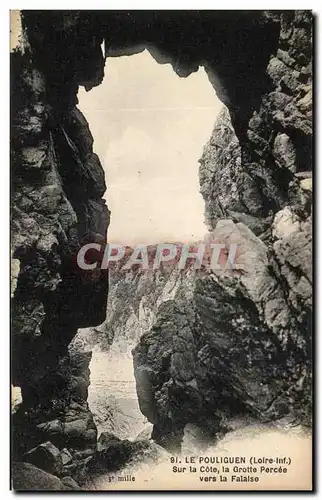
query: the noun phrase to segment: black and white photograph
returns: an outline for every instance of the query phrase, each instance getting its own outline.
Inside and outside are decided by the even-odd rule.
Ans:
[[[314,355],[312,273],[314,137],[313,80],[316,71],[314,45],[316,18],[313,10],[222,10],[208,10],[110,9],[108,3],[105,10],[39,10],[10,10],[10,355],[10,488],[14,491],[92,492],[225,492],[308,492],[313,490],[313,445]]]

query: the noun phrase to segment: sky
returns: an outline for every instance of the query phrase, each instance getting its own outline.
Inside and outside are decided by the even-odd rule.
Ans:
[[[108,242],[132,245],[139,243],[149,244],[172,241],[188,242],[201,239],[207,231],[204,221],[204,201],[199,191],[198,162],[204,146],[209,139],[217,116],[222,106],[203,69],[185,78],[178,77],[169,64],[159,65],[148,52],[144,51],[139,54],[107,59],[103,84],[87,92],[81,87],[78,95],[80,108],[89,123],[94,139],[94,150],[99,156],[106,175],[107,190],[105,195],[111,214],[111,221],[108,233]]]

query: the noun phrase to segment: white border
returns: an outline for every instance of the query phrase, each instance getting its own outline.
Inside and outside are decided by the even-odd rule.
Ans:
[[[61,9],[85,9],[92,10],[96,9],[119,10],[138,10],[142,9],[149,10],[201,10],[206,9],[213,10],[283,10],[312,9],[315,11],[319,11],[319,2],[314,0],[310,3],[297,0],[272,0],[269,2],[265,2],[253,0],[248,0],[242,3],[235,0],[225,0],[223,9],[223,3],[210,0],[147,0],[113,0],[109,1],[99,0],[92,0],[90,3],[82,0],[77,1],[73,0],[60,0],[43,2],[40,0],[23,0],[19,2],[3,2],[1,7],[5,6],[9,9],[46,9],[50,10]]]
[[[124,10],[133,9],[172,9],[215,9],[223,6],[222,2],[216,2],[209,0],[184,0],[139,0],[133,1],[125,0],[111,1],[93,0],[89,3],[84,1],[58,0],[46,2],[37,0],[15,2],[2,1],[0,11],[0,35],[1,39],[0,48],[3,53],[1,59],[1,105],[2,116],[0,137],[2,158],[0,179],[1,195],[1,237],[0,241],[1,263],[1,278],[0,282],[1,290],[1,332],[2,336],[0,347],[2,357],[0,367],[1,438],[0,451],[0,486],[1,498],[9,498],[13,493],[9,491],[9,432],[10,420],[9,403],[9,292],[9,157],[9,51],[9,9],[107,9]],[[318,173],[322,167],[320,159],[320,134],[317,129],[315,138],[316,150],[315,181],[315,190],[316,205],[315,212],[317,220],[316,277],[316,295],[315,314],[319,313],[322,306],[320,295],[321,276],[319,262],[322,258],[322,217],[319,200],[322,195],[322,175]],[[290,9],[312,9],[318,16],[321,12],[321,3],[316,0],[309,2],[294,0],[272,0],[268,2],[249,0],[242,3],[230,0],[225,0],[224,5],[225,10]],[[315,97],[316,101],[316,127],[321,114],[320,82],[317,67],[321,73],[321,39],[318,28],[321,21],[317,20],[315,29],[316,55],[315,59],[316,77]],[[316,388],[318,392],[321,375],[320,363],[321,359],[321,343],[318,338],[322,328],[317,317],[315,336],[315,346],[318,351],[316,355],[316,369],[317,375]],[[318,478],[322,473],[321,460],[318,460],[316,472],[317,487],[319,484]],[[321,449],[321,433],[316,432],[316,452]],[[316,425],[318,421],[318,415],[321,415],[321,396],[318,400],[316,393],[317,404]],[[217,496],[227,498],[236,494],[213,492]],[[264,496],[282,499],[285,495],[272,493]],[[28,494],[40,498],[46,498],[47,494]],[[189,494],[190,498],[198,498],[202,494]],[[86,498],[95,498],[95,493],[88,493]],[[168,498],[176,498],[176,494],[166,493]],[[253,493],[252,498],[259,497],[260,493]],[[125,497],[125,494],[117,494],[117,498]],[[110,496],[116,494],[105,492]],[[63,494],[56,493],[60,498]]]

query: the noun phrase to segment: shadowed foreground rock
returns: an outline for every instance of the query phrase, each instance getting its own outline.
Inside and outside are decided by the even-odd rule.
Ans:
[[[19,492],[32,491],[46,491],[77,490],[83,490],[72,477],[66,476],[59,478],[29,463],[19,462],[13,462],[12,467],[12,485],[14,490]]]
[[[158,309],[155,324],[149,332],[143,335],[133,352],[137,389],[141,411],[154,425],[152,436],[158,443],[170,449],[180,447],[185,425],[190,422],[196,424],[216,437],[229,430],[229,420],[237,416],[252,417],[262,422],[266,422],[287,416],[295,421],[310,425],[311,399],[311,381],[310,358],[311,354],[310,325],[311,314],[306,275],[306,269],[308,262],[307,247],[301,244],[296,253],[304,259],[297,265],[296,279],[294,271],[288,274],[286,265],[284,272],[288,279],[283,278],[277,262],[270,253],[266,245],[241,223],[235,225],[230,221],[221,221],[217,228],[219,234],[226,232],[228,240],[239,237],[244,253],[239,257],[245,268],[240,275],[232,276],[213,272],[203,273],[194,272],[181,284],[174,299],[163,303]],[[309,241],[309,234],[298,227],[298,232],[293,233],[293,241]],[[276,241],[276,248],[284,247],[286,241],[282,239]]]
[[[12,466],[12,477],[13,489],[17,491],[33,491],[37,490],[52,491],[58,491],[67,489],[61,480],[57,477],[28,463],[18,462],[14,462]]]

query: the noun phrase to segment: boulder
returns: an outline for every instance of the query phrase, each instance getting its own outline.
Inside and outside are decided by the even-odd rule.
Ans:
[[[98,440],[97,447],[98,451],[105,450],[103,449],[108,449],[109,447],[122,442],[118,437],[111,433],[107,432],[102,432],[99,437]]]
[[[61,458],[63,466],[67,465],[68,464],[72,461],[72,456],[68,450],[69,449],[64,448],[61,452]]]
[[[41,444],[29,451],[23,455],[23,460],[32,464],[46,471],[55,475],[59,475],[62,473],[62,469],[63,465],[60,450],[48,441]]]
[[[90,474],[99,474],[104,471],[109,471],[116,470],[129,461],[131,457],[132,457],[139,452],[149,447],[149,441],[144,441],[134,442],[127,440],[122,440],[110,433],[102,433],[98,441],[98,450],[89,464],[89,468]]]
[[[85,432],[87,427],[86,426],[86,421],[81,419],[80,419],[69,422],[66,422],[64,426],[64,432],[69,438],[72,437],[78,437],[82,436]]]
[[[288,168],[291,172],[296,172],[296,149],[294,145],[288,135],[284,133],[278,133],[275,139],[274,144],[274,148],[273,153],[276,159],[281,166]]]
[[[62,482],[66,488],[66,489],[71,490],[82,490],[82,489],[78,484],[72,477],[68,476],[65,476],[61,478],[61,480]]]
[[[59,478],[45,471],[40,469],[29,463],[19,462],[13,462],[12,467],[12,483],[14,491],[36,491],[40,490],[45,491],[55,491],[66,490],[67,488]]]
[[[186,424],[195,424],[211,436],[216,436],[225,431],[227,418],[234,418],[241,414],[266,422],[289,414],[306,422],[310,412],[310,374],[308,353],[310,348],[310,308],[311,252],[310,245],[311,225],[309,219],[304,222],[288,207],[276,214],[272,229],[273,245],[269,247],[243,224],[225,220],[219,221],[213,235],[222,238],[227,243],[235,241],[240,249],[237,264],[243,264],[242,270],[233,276],[221,271],[191,273],[179,287],[174,298],[161,304],[157,310],[155,322],[150,330],[142,335],[133,353],[137,392],[141,411],[153,425],[152,439],[172,452],[180,448]],[[289,343],[296,346],[297,358],[288,352]]]

